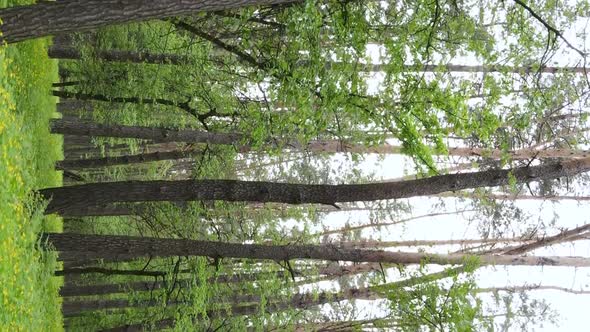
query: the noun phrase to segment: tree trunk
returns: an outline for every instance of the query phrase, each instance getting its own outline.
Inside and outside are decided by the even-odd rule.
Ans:
[[[137,282],[129,282],[114,284],[84,285],[64,285],[60,290],[60,296],[64,297],[79,296],[101,295],[123,293],[130,291],[151,291],[166,288],[166,282],[162,281],[141,281]],[[379,271],[383,268],[380,264],[372,263],[367,263],[363,264],[345,265],[331,264],[317,268],[317,274],[332,277],[340,277],[346,275],[354,275],[368,272]],[[265,278],[273,277],[282,278],[289,276],[291,274],[286,271],[278,271],[273,273],[268,272],[252,273],[242,273],[213,277],[208,280],[209,283],[229,283],[252,282]],[[116,270],[102,269],[97,271],[104,274],[113,275],[123,272],[125,275],[129,275],[129,270]],[[304,270],[299,269],[294,273],[298,276],[302,276],[315,271],[314,269]],[[183,287],[191,283],[191,279],[181,279],[176,281],[179,287]],[[159,276],[164,277],[168,274],[162,271],[147,271],[150,276]],[[81,274],[86,270],[82,268],[74,271]],[[96,273],[95,268],[89,268],[89,272]],[[180,271],[180,273],[191,272],[189,271]],[[145,274],[145,270],[140,272]]]
[[[87,207],[83,209],[71,209],[67,211],[67,213],[62,214],[62,217],[67,218],[94,217],[117,216],[122,216],[141,215],[145,208],[141,205],[131,206],[133,207],[124,206],[106,205],[108,206]]]
[[[37,4],[0,9],[0,19],[3,23],[2,28],[3,34],[0,38],[0,42],[12,43],[30,39],[61,33],[70,33],[90,30],[109,25],[143,21],[153,19],[191,15],[201,12],[220,11],[248,6],[275,5],[297,2],[293,0],[161,0],[154,1],[137,0],[59,0],[61,1],[42,2]]]
[[[56,188],[43,189],[39,192],[45,199],[50,200],[45,213],[58,213],[90,206],[104,205],[127,202],[158,201],[187,201],[200,200],[211,201],[215,200],[257,202],[273,202],[293,204],[302,204],[313,203],[334,205],[338,202],[369,201],[435,195],[444,192],[483,187],[506,185],[510,183],[524,183],[573,175],[590,170],[590,158],[571,160],[528,167],[522,167],[505,170],[491,170],[460,174],[450,174],[399,182],[341,185],[314,185],[279,183],[256,181],[222,180],[141,181],[134,181],[88,184]]]
[[[520,245],[512,246],[506,248],[502,248],[494,249],[484,253],[497,254],[499,253],[507,255],[520,255],[533,250],[572,240],[572,239],[590,231],[590,223],[585,225],[568,230],[565,230],[555,235],[542,238],[532,242]]]
[[[405,252],[391,252],[380,250],[342,248],[334,245],[270,245],[242,244],[191,240],[105,235],[92,235],[65,233],[44,233],[41,239],[41,243],[47,242],[52,244],[60,254],[60,259],[76,258],[81,259],[90,259],[111,258],[121,256],[127,258],[131,256],[140,257],[204,256],[216,258],[232,258],[265,259],[280,261],[286,261],[296,259],[307,259],[332,261],[368,262],[381,263],[404,264],[420,264],[459,265],[464,264],[471,255],[459,254],[437,254]],[[590,259],[581,257],[568,257],[546,256],[541,257],[508,255],[477,255],[478,261],[482,265],[560,266],[583,267],[590,267]]]
[[[144,104],[161,105],[173,107],[176,107],[199,119],[201,122],[212,116],[222,116],[213,111],[201,114],[195,109],[189,106],[189,101],[180,102],[172,100],[160,98],[125,97],[115,97],[98,94],[89,94],[78,92],[73,92],[57,90],[53,90],[52,95],[60,98],[61,99],[74,99],[84,101],[98,101],[114,103],[129,103],[141,105]]]
[[[56,164],[56,169],[60,169],[77,170],[87,168],[95,168],[119,165],[126,165],[138,163],[143,163],[157,161],[183,159],[192,157],[200,153],[200,150],[178,150],[176,151],[158,152],[137,154],[135,155],[128,155],[112,157],[96,158],[88,159],[68,160],[58,161]]]
[[[435,240],[421,240],[399,241],[388,241],[368,240],[335,242],[334,244],[347,248],[378,248],[399,247],[432,246],[455,245],[459,245],[464,246],[470,244],[496,244],[516,242],[519,243],[529,243],[534,241],[530,240],[518,238],[499,238],[497,239],[479,239]]]
[[[444,64],[442,65],[405,65],[404,69],[409,72],[417,71],[424,72],[429,72],[438,71],[442,68],[449,72],[477,73],[480,72],[507,72],[524,74],[541,72],[550,74],[561,73],[574,73],[583,74],[590,70],[590,68],[578,67],[549,67],[545,66],[537,69],[530,67],[522,67],[485,65],[475,66]],[[183,55],[163,53],[138,52],[113,49],[115,50],[99,50],[96,54],[96,58],[106,61],[157,64],[167,64],[180,65],[190,63],[190,58]],[[66,59],[77,60],[81,59],[82,55],[80,51],[72,47],[51,46],[48,51],[49,57],[59,59]],[[357,70],[361,72],[381,72],[387,69],[388,64],[359,64]],[[326,68],[329,69],[342,67],[349,65],[341,62],[326,62]],[[298,65],[305,66],[308,62],[300,61]]]
[[[157,142],[199,142],[193,137],[200,137],[206,134],[216,136],[219,143],[210,142],[213,144],[231,144],[238,145],[246,136],[241,134],[227,133],[209,133],[197,130],[186,129],[182,130],[183,135],[167,135],[163,138],[165,132],[173,131],[172,129],[148,127],[113,125],[106,125],[74,121],[58,120],[51,120],[51,131],[56,134],[117,137],[151,139]],[[583,150],[561,149],[537,150],[533,149],[523,149],[511,151],[503,151],[498,149],[464,148],[448,148],[449,156],[466,157],[483,157],[495,159],[500,159],[504,154],[515,160],[538,158],[586,158],[590,156],[590,152]],[[274,144],[291,150],[324,153],[346,152],[351,153],[373,153],[382,154],[402,152],[402,147],[398,145],[385,144],[374,146],[367,146],[363,144],[351,143],[333,139],[312,140],[306,144],[293,140],[285,140]],[[251,147],[246,145],[240,145],[239,149],[242,153],[251,151]]]
[[[518,160],[538,158],[586,158],[590,156],[590,152],[585,150],[561,149],[547,149],[543,150],[527,149],[522,149],[509,151],[505,151],[498,149],[491,149],[460,147],[452,147],[448,149],[448,155],[462,157],[482,157],[494,159],[500,159],[505,155],[514,160]],[[290,142],[286,144],[289,146],[296,146],[303,150],[318,152],[334,153],[338,152],[361,153],[374,153],[379,154],[400,153],[403,151],[401,146],[385,144],[374,146],[369,146],[345,142],[338,140],[315,140],[303,147],[295,142]]]
[[[176,65],[187,64],[190,62],[190,58],[185,56],[175,54],[159,53],[139,52],[120,50],[99,50],[96,54],[96,58],[106,61],[157,64],[172,64]],[[48,51],[49,58],[66,59],[77,60],[81,59],[82,55],[80,51],[72,47],[65,47],[51,46]]]
[[[552,290],[564,292],[578,295],[585,294],[590,294],[590,291],[586,290],[577,290],[570,288],[563,287],[557,286],[531,285],[527,285],[523,286],[514,286],[502,287],[480,288],[475,291],[479,293],[488,292],[499,292],[501,291],[513,293],[529,291],[536,290]]]
[[[558,202],[563,200],[586,201],[590,201],[590,196],[557,196],[559,195],[551,196],[539,196],[523,195],[503,194],[499,194],[487,193],[482,196],[475,193],[469,192],[457,192],[455,193],[447,193],[437,195],[443,197],[449,197],[464,198],[477,199],[483,197],[491,199],[500,200],[533,200],[544,201],[546,200],[554,202]]]
[[[114,309],[137,308],[145,308],[163,304],[160,300],[155,300],[131,301],[124,299],[95,299],[97,300],[79,301],[73,301],[67,300],[62,302],[62,313],[65,319],[78,316],[86,312],[102,310],[109,310],[110,313]],[[166,305],[176,305],[180,302],[171,301]]]
[[[339,229],[331,230],[326,230],[321,232],[313,235],[319,236],[323,236],[335,234],[348,234],[352,232],[362,230],[368,228],[374,228],[390,226],[402,224],[406,223],[410,221],[441,216],[462,214],[463,213],[475,212],[478,210],[470,209],[471,210],[466,210],[450,212],[443,212],[431,213],[423,215],[420,215],[404,219],[388,222],[379,222],[367,224],[358,225],[354,226],[350,225]]]
[[[586,74],[590,69],[578,66],[574,67],[557,67],[543,66],[539,68],[527,67],[522,66],[518,67],[502,65],[456,65],[452,64],[430,65],[411,65],[404,65],[404,70],[408,72],[436,72],[442,69],[448,72],[463,73],[479,73],[496,72],[522,74],[529,74],[544,73],[548,74],[567,73]],[[382,72],[387,70],[388,64],[359,64],[358,71],[365,72]],[[329,62],[325,65],[328,69],[341,67],[346,64],[339,62]]]
[[[237,133],[209,133],[197,130],[183,129],[184,135],[168,135],[164,139],[160,133],[172,131],[171,129],[164,128],[98,124],[78,121],[52,120],[51,125],[52,132],[58,134],[97,136],[152,139],[156,142],[196,142],[195,138],[207,134],[216,136],[219,143],[209,142],[213,144],[232,144],[237,145],[243,140],[247,138],[245,135]],[[322,153],[361,153],[394,154],[402,153],[402,146],[386,144],[374,146],[367,146],[363,144],[346,142],[334,139],[325,139],[313,140],[306,144],[293,140],[286,139],[273,144],[286,149]],[[524,149],[509,151],[504,151],[497,149],[467,148],[456,148],[448,148],[448,155],[462,157],[482,157],[498,159],[505,155],[515,160],[538,158],[586,158],[590,156],[590,152],[583,150],[561,149],[548,149],[544,150]],[[250,146],[242,144],[238,146],[240,152],[244,153],[253,150]]]
[[[90,136],[100,136],[126,138],[149,139],[156,143],[179,142],[204,143],[211,144],[222,144],[227,145],[238,144],[242,138],[240,135],[228,133],[214,133],[188,129],[172,129],[134,126],[106,125],[94,123],[88,123],[76,121],[67,121],[55,119],[50,122],[51,132],[56,134]]]
[[[138,291],[136,292],[157,290],[166,288],[166,283],[161,281],[140,281],[136,282],[132,282],[116,284],[82,285],[84,286],[72,285],[64,285],[60,290],[60,296],[63,297],[99,295],[123,293],[126,293],[130,291]],[[183,285],[191,280],[180,280],[178,284]]]
[[[62,270],[55,271],[55,276],[61,276],[77,274],[98,273],[106,275],[127,275],[140,276],[159,277],[163,277],[167,275],[167,272],[161,271],[130,270],[117,270],[105,268],[96,267],[80,268],[74,267],[76,268],[65,268]]]

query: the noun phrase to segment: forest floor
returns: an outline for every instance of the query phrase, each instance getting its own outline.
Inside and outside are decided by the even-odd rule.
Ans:
[[[62,220],[54,216],[43,216],[43,205],[33,194],[34,190],[46,187],[62,186],[61,173],[54,170],[54,162],[62,157],[62,137],[49,134],[49,119],[56,116],[56,99],[50,95],[51,84],[57,80],[57,62],[49,59],[46,54],[50,39],[39,39],[6,46],[0,46],[0,277],[0,325],[4,331],[62,331],[61,305],[58,292],[63,279],[52,276],[57,265],[55,254],[45,253],[37,249],[38,234],[43,231],[61,232]],[[25,3],[21,0],[0,0],[0,8]]]

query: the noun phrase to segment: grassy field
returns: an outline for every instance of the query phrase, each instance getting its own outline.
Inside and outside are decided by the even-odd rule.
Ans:
[[[62,281],[51,276],[56,264],[55,256],[36,250],[37,234],[42,231],[61,231],[61,220],[53,216],[45,217],[41,213],[43,206],[32,193],[36,189],[61,185],[61,175],[52,168],[55,160],[60,159],[62,152],[61,137],[50,135],[48,128],[48,120],[55,115],[55,99],[48,94],[52,83],[57,80],[57,63],[47,58],[48,38],[0,47],[0,234],[0,331],[56,331],[63,330],[58,290]],[[0,0],[0,8],[24,3],[20,2]]]

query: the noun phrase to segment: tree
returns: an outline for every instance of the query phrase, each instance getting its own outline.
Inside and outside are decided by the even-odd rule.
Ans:
[[[52,133],[59,134],[149,139],[155,142],[184,142],[222,144],[232,144],[237,145],[240,152],[247,152],[253,150],[252,146],[247,143],[252,139],[241,133],[216,133],[187,129],[179,130],[168,128],[162,128],[100,124],[80,121],[62,120],[52,120],[50,124]],[[398,145],[384,144],[372,146],[335,139],[315,139],[306,143],[300,142],[295,139],[281,138],[270,138],[268,144],[264,147],[282,147],[289,150],[306,151],[321,153],[336,153],[341,152],[356,153],[397,154],[403,152],[403,147]],[[444,154],[461,157],[480,157],[496,159],[507,157],[516,160],[543,158],[585,158],[589,156],[588,151],[569,149],[548,149],[544,150],[524,149],[505,151],[498,149],[493,149],[458,147],[450,147]],[[207,117],[211,114],[200,114]]]
[[[174,283],[162,281],[149,281],[127,282],[112,284],[86,285],[81,286],[75,285],[66,285],[60,289],[60,295],[63,297],[97,295],[124,293],[131,291],[150,291],[172,287],[181,287],[191,285],[191,278],[181,279],[177,278]],[[334,264],[320,265],[318,268],[300,269],[291,272],[300,277],[315,273],[333,278],[354,275],[368,272],[381,271],[382,265],[375,263],[364,263],[366,264],[344,265]],[[275,272],[260,272],[256,273],[228,274],[211,277],[207,280],[207,283],[229,283],[252,282],[270,277],[276,277],[281,278],[292,277],[288,271],[277,271]],[[101,268],[89,267],[91,268],[72,268],[67,271],[63,271],[55,275],[65,275],[73,273],[99,273],[107,275],[129,275],[157,277],[172,277],[171,274],[163,271],[146,271],[116,270]],[[191,270],[177,271],[180,273],[191,273]]]
[[[107,61],[133,62],[138,63],[163,64],[185,64],[190,62],[190,58],[176,54],[160,53],[137,52],[120,50],[110,50],[108,51],[102,51],[95,55],[102,60]],[[53,46],[49,48],[48,53],[49,57],[60,59],[73,59],[78,60],[82,58],[83,54],[75,48],[71,47],[59,47]]]
[[[50,126],[53,133],[73,135],[96,136],[118,137],[129,138],[148,139],[158,143],[169,142],[188,142],[199,143],[222,144],[230,145],[239,143],[243,139],[241,135],[221,133],[215,133],[195,130],[162,128],[156,128],[135,126],[107,125],[77,121],[59,120],[52,120]]]
[[[137,154],[133,155],[126,155],[113,157],[95,158],[90,159],[66,160],[60,161],[56,163],[56,169],[77,170],[75,169],[94,168],[118,165],[127,165],[139,163],[168,160],[174,160],[188,158],[198,155],[202,151],[193,149],[189,150],[183,149],[184,150],[167,151]]]
[[[237,258],[266,259],[278,261],[286,261],[296,259],[308,259],[334,261],[367,262],[402,264],[420,264],[425,263],[445,265],[459,265],[467,263],[470,256],[465,254],[437,254],[402,252],[391,252],[379,250],[342,248],[334,245],[271,245],[239,244],[205,241],[106,235],[93,235],[58,233],[45,233],[41,239],[42,243],[46,242],[51,243],[60,254],[61,259],[68,260],[73,258],[80,259],[116,259],[120,257],[127,259],[133,257],[206,256],[216,258]],[[590,266],[590,259],[579,257],[544,257],[509,255],[477,255],[477,260],[480,265],[565,266],[586,267]]]
[[[80,1],[74,0],[55,2],[43,2],[37,4],[0,9],[0,19],[3,23],[1,41],[12,43],[34,38],[61,33],[67,33],[85,31],[109,25],[143,21],[153,19],[187,15],[203,12],[218,11],[248,6],[278,5],[291,3],[295,0],[230,0],[226,1],[202,0],[195,1],[175,0],[148,1],[142,0],[109,0],[105,1],[89,0]]]
[[[318,203],[319,204],[334,205],[339,202],[366,201],[405,198],[419,196],[434,195],[442,192],[489,186],[495,186],[528,182],[574,175],[590,169],[590,158],[586,158],[505,170],[489,170],[470,173],[442,175],[400,182],[341,185],[318,185],[290,184],[255,181],[221,180],[146,181],[133,181],[89,184],[57,188],[44,189],[39,192],[45,199],[50,200],[45,213],[64,212],[70,210],[83,210],[87,207],[125,202],[213,200],[263,202],[276,202],[292,204]]]

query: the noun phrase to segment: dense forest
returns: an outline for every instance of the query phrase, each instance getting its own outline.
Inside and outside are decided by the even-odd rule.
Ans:
[[[125,331],[502,331],[543,330],[569,315],[561,306],[568,295],[584,296],[587,277],[590,259],[587,255],[590,154],[588,146],[588,82],[585,24],[590,11],[588,2],[411,0],[398,1],[324,0],[116,0],[61,0],[36,3],[1,2],[0,140],[3,156],[0,218],[0,284],[0,325],[16,330]],[[554,270],[561,276],[557,284],[550,277]]]

